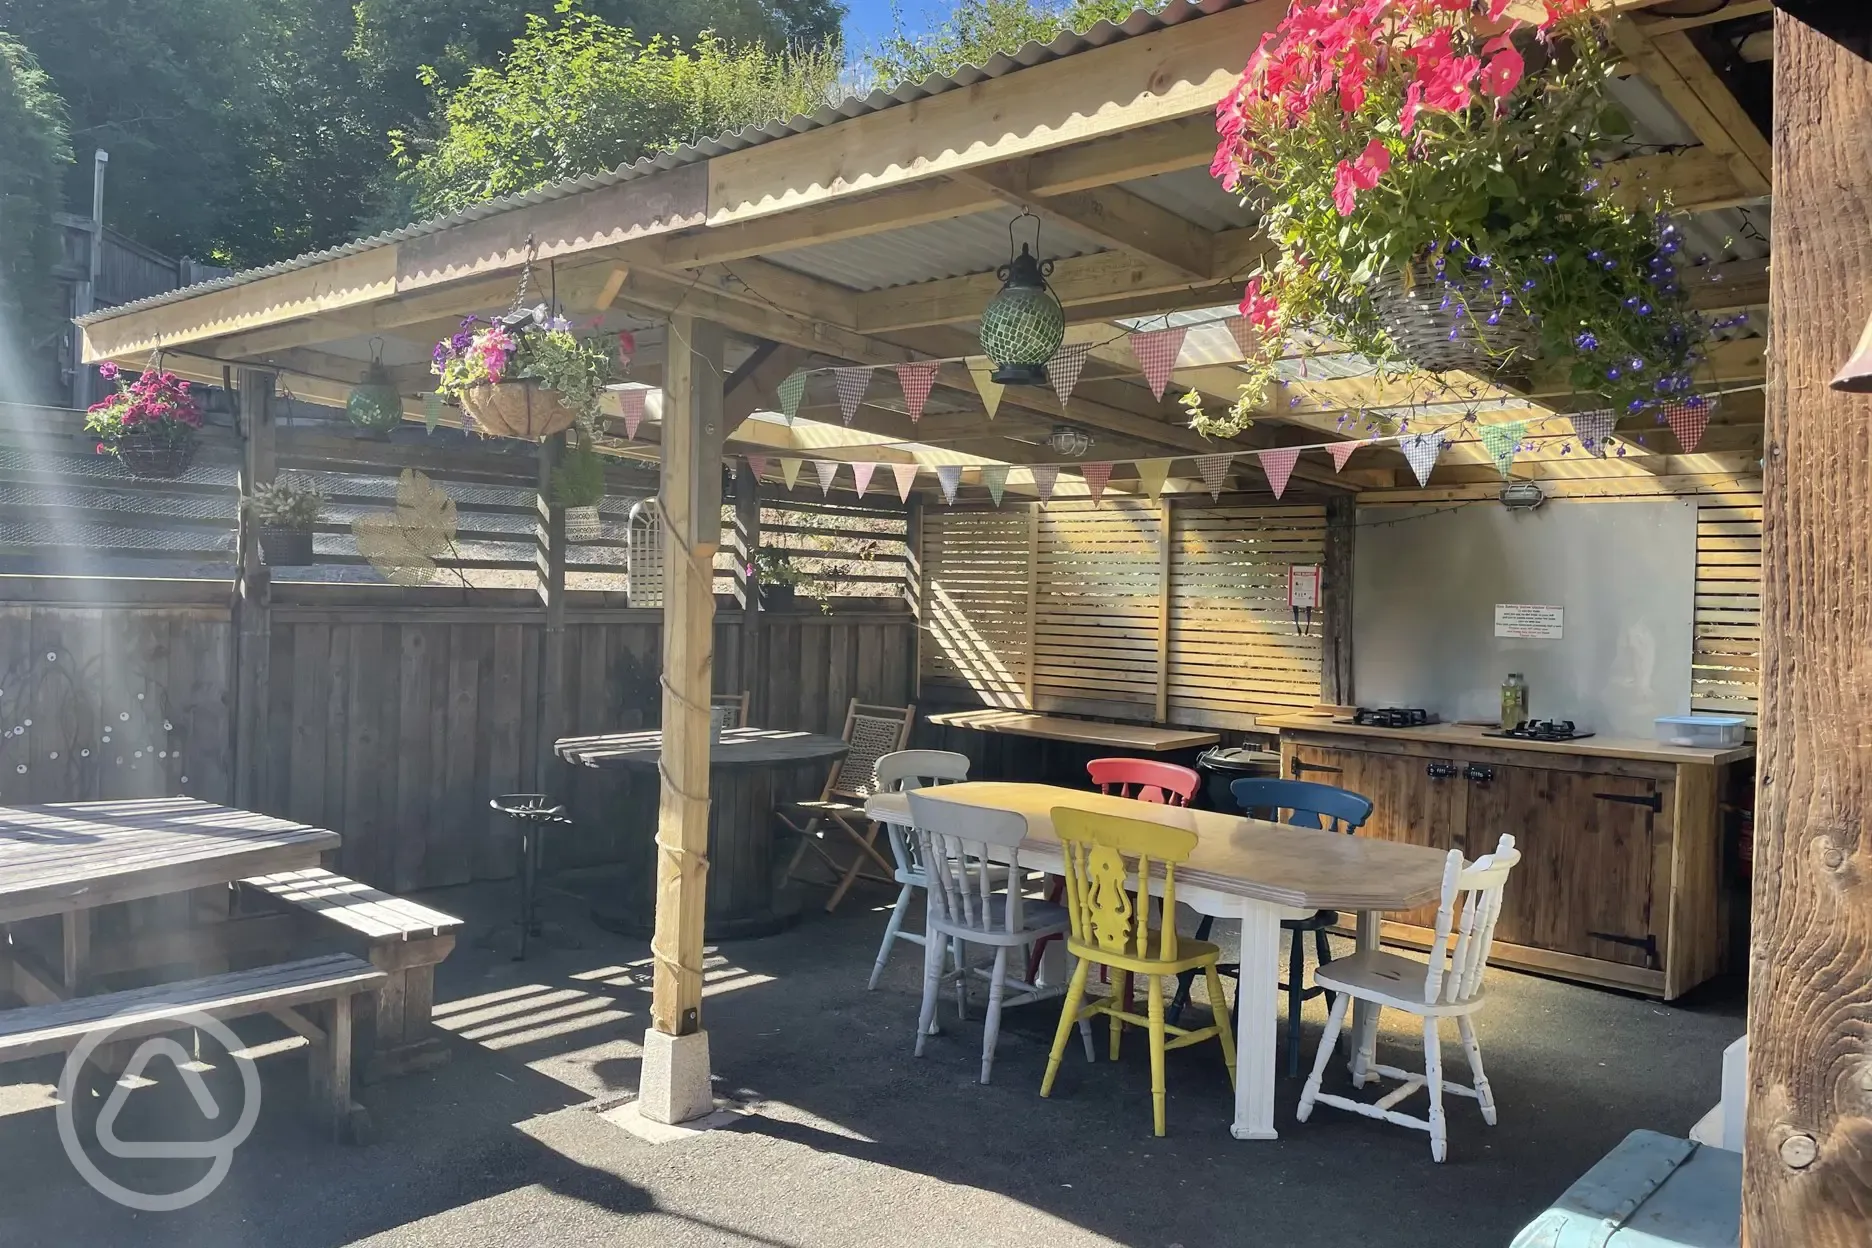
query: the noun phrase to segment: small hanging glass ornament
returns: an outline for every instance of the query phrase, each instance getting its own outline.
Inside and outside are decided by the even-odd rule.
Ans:
[[[381,359],[382,338],[372,339],[372,359],[359,384],[351,390],[346,406],[349,419],[357,427],[370,433],[387,433],[402,421],[402,400],[398,389]]]
[[[1004,286],[981,312],[979,337],[984,351],[996,365],[990,379],[1000,385],[1048,386],[1046,364],[1055,356],[1064,339],[1066,313],[1045,279],[1054,268],[1051,260],[1041,261],[1033,254],[1039,243],[1039,219],[1025,211],[1010,224],[1010,262],[996,271]],[[1035,220],[1034,243],[1021,243],[1017,254],[1014,250],[1014,226],[1029,216]]]

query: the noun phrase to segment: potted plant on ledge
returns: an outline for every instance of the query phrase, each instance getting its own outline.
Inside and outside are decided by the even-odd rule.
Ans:
[[[759,596],[762,607],[767,610],[790,610],[795,604],[798,587],[807,581],[806,574],[792,563],[789,552],[781,548],[761,547],[755,555],[753,572],[759,587]]]
[[[315,527],[323,515],[325,497],[315,484],[282,478],[271,483],[256,486],[245,504],[249,517],[257,527],[259,544],[267,566],[304,566],[314,562],[313,536]]]
[[[604,388],[615,376],[613,352],[602,340],[577,338],[565,316],[551,315],[543,304],[487,322],[471,317],[464,320],[456,333],[435,345],[431,369],[439,378],[435,391],[445,400],[460,406],[476,430],[488,435],[540,440],[576,425],[588,433],[595,429]]]
[[[1235,88],[1218,105],[1219,148],[1211,172],[1258,210],[1277,249],[1248,282],[1240,310],[1259,333],[1241,400],[1224,416],[1195,416],[1199,430],[1224,437],[1239,433],[1279,373],[1290,336],[1315,334],[1371,358],[1383,372],[1458,370],[1513,386],[1537,358],[1567,362],[1571,388],[1622,414],[1662,413],[1666,402],[1687,401],[1708,334],[1675,263],[1682,238],[1657,199],[1608,176],[1602,167],[1629,126],[1609,92],[1621,58],[1604,22],[1581,0],[1547,0],[1545,20],[1533,28],[1505,17],[1507,0],[1295,0],[1281,24],[1262,39]]]
[[[96,451],[115,455],[136,478],[171,479],[181,476],[193,462],[201,419],[200,408],[190,393],[190,383],[156,367],[144,370],[134,381],[127,381],[114,363],[106,362],[98,368],[101,376],[116,383],[118,392],[87,409],[85,429],[98,439]]]
[[[565,536],[569,542],[595,541],[603,535],[599,506],[606,492],[603,459],[583,437],[567,448],[552,472],[550,497],[553,504],[564,509]]]

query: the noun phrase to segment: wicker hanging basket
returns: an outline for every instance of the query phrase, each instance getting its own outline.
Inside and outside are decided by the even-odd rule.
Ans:
[[[591,542],[603,537],[603,528],[598,505],[583,506],[569,506],[564,509],[564,528],[566,539],[571,542]]]
[[[111,448],[132,476],[145,479],[174,479],[184,474],[192,463],[197,447],[197,440],[192,430],[174,438],[161,433],[131,430],[111,443]]]
[[[461,394],[461,405],[482,433],[494,436],[503,436],[537,441],[570,428],[575,422],[575,412],[562,402],[557,392],[543,388],[535,381],[528,380],[470,387]]]
[[[1388,272],[1374,281],[1371,296],[1379,318],[1399,351],[1422,369],[1435,373],[1462,371],[1506,382],[1526,377],[1538,350],[1538,330],[1519,309],[1512,309],[1494,326],[1483,323],[1485,306],[1494,306],[1493,292],[1480,287],[1481,278],[1450,265],[1441,281],[1427,262],[1414,263],[1408,288],[1401,272]],[[1474,310],[1466,316],[1454,309],[1463,303]]]

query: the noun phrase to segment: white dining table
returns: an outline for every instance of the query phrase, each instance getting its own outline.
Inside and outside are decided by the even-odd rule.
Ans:
[[[1029,832],[1019,851],[1022,866],[1055,874],[1063,873],[1063,858],[1050,811],[1062,806],[1154,821],[1195,831],[1198,845],[1177,869],[1177,900],[1199,914],[1241,920],[1235,1113],[1230,1133],[1237,1139],[1277,1139],[1274,1123],[1282,918],[1323,909],[1357,912],[1360,948],[1377,948],[1380,913],[1413,908],[1439,898],[1446,854],[1426,847],[1355,836],[1335,835],[1241,816],[1162,805],[1055,786],[1006,782],[965,782],[922,790],[923,797],[1023,816]],[[872,796],[865,809],[873,820],[907,827],[911,823],[906,795],[893,793]],[[1370,1056],[1375,1046],[1377,1012],[1361,1008],[1355,1012],[1349,1051]]]

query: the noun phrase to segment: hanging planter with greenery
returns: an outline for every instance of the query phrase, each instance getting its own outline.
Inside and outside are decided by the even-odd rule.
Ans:
[[[326,498],[316,484],[281,478],[271,483],[257,485],[244,505],[257,530],[264,561],[268,566],[302,566],[314,561],[313,539],[314,530],[323,514]]]
[[[567,447],[553,470],[550,487],[550,502],[564,509],[565,534],[568,541],[577,542],[593,541],[603,536],[599,507],[606,492],[603,459],[586,439],[582,437]]]
[[[1601,163],[1629,127],[1609,92],[1620,57],[1605,25],[1582,0],[1546,0],[1546,19],[1534,27],[1503,18],[1508,0],[1295,0],[1281,24],[1261,41],[1237,85],[1218,105],[1219,146],[1211,172],[1258,210],[1278,251],[1248,282],[1241,309],[1260,335],[1247,386],[1233,410],[1193,420],[1204,433],[1230,437],[1248,423],[1276,375],[1283,343],[1292,331],[1310,331],[1376,360],[1382,372],[1461,369],[1504,384],[1525,377],[1534,359],[1567,360],[1571,386],[1603,407],[1635,415],[1688,399],[1708,335],[1675,264],[1681,238],[1659,202],[1612,196]]]
[[[372,338],[372,358],[359,383],[348,394],[346,406],[348,420],[367,435],[386,436],[403,421],[402,396],[393,378],[382,362],[383,338]]]
[[[550,314],[543,304],[487,322],[466,318],[457,333],[435,345],[431,365],[439,380],[435,390],[444,400],[459,405],[483,434],[539,440],[576,425],[588,433],[595,431],[604,388],[615,378],[613,340],[582,339],[574,335],[566,317]]]
[[[117,393],[87,409],[85,424],[87,432],[98,439],[96,452],[114,454],[136,478],[169,479],[181,476],[193,461],[201,419],[200,407],[190,393],[190,383],[155,365],[145,370],[133,381],[127,381],[113,362],[99,365],[100,376],[117,384]]]

